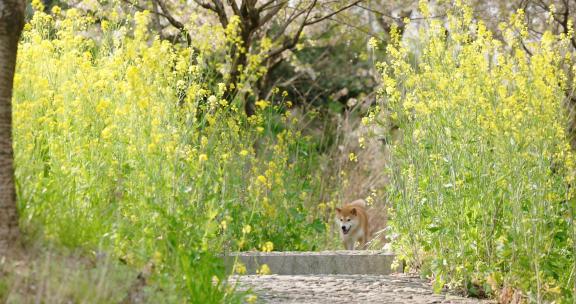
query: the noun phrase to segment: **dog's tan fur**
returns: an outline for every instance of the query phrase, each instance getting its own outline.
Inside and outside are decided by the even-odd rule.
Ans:
[[[369,240],[369,234],[370,236],[368,221],[368,215],[366,211],[366,201],[359,199],[347,204],[340,208],[336,208],[337,221],[344,246],[348,250],[354,250],[357,242],[360,242],[360,248],[364,250]]]

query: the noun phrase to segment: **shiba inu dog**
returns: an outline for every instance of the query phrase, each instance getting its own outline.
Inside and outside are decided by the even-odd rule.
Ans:
[[[366,210],[366,203],[364,200],[360,199],[347,204],[340,208],[336,208],[336,214],[337,216],[336,221],[340,228],[340,232],[343,243],[346,250],[354,250],[357,242],[361,242],[359,247],[363,249],[368,241],[369,233],[368,216]]]

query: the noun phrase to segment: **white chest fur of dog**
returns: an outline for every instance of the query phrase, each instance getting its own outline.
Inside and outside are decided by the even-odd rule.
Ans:
[[[369,236],[368,217],[366,211],[366,204],[364,200],[357,200],[353,202],[345,205],[341,208],[336,208],[337,216],[336,221],[339,226],[340,233],[345,249],[354,251],[356,243],[360,242],[360,248],[364,249],[368,241]]]

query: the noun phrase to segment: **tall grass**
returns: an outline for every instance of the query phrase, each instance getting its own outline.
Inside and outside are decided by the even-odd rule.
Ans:
[[[75,10],[61,11],[57,8],[51,16],[37,11],[26,28],[20,45],[14,95],[14,137],[17,184],[22,227],[30,238],[44,238],[51,243],[90,252],[106,251],[137,270],[151,263],[155,266],[148,289],[151,301],[211,303],[235,300],[234,295],[225,284],[226,274],[218,255],[231,250],[313,250],[324,243],[326,226],[316,205],[322,193],[330,193],[331,189],[322,188],[322,176],[318,169],[316,144],[302,135],[295,118],[286,109],[291,104],[276,93],[273,101],[257,101],[258,114],[248,119],[239,110],[239,102],[221,99],[226,89],[214,75],[212,62],[228,38],[216,29],[200,41],[194,41],[192,47],[180,47],[152,36],[147,29],[149,14],[141,13],[125,20],[112,13],[111,19],[97,24],[94,19]],[[258,58],[251,58],[255,67]]]
[[[513,15],[510,23],[500,25],[505,43],[494,38],[481,21],[473,20],[470,8],[457,7],[449,13],[447,24],[429,19],[420,31],[421,52],[414,57],[393,31],[394,42],[387,47],[389,61],[381,63],[383,73],[382,108],[389,111],[391,120],[398,125],[402,133],[401,139],[392,145],[389,197],[393,204],[392,223],[397,251],[415,268],[433,277],[437,289],[447,286],[463,290],[473,295],[502,295],[502,291],[510,288],[521,290],[529,302],[571,302],[574,297],[575,270],[574,189],[574,156],[566,132],[568,115],[564,102],[569,85],[563,64],[569,64],[568,37],[564,35],[557,37],[547,31],[540,42],[528,44],[531,56],[522,47],[521,41],[527,39],[522,10]]]
[[[130,297],[130,292],[143,294],[143,291],[137,288],[139,281],[135,279],[139,273],[129,266],[123,264],[113,257],[109,256],[89,257],[79,255],[58,253],[54,251],[46,251],[38,249],[33,253],[28,255],[26,259],[14,260],[0,260],[0,302],[21,304],[30,303],[121,303]]]

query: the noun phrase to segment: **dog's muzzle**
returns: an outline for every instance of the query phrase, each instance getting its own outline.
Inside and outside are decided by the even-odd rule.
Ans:
[[[347,234],[350,230],[350,227],[343,226],[341,227],[342,229],[343,234]]]

